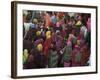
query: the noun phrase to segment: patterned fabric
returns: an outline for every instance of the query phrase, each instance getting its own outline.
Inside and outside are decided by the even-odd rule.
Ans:
[[[67,47],[67,46],[64,48],[63,59],[64,62],[69,62],[71,60],[71,56],[72,48],[71,47]]]
[[[50,68],[57,67],[58,62],[58,58],[57,51],[50,50],[49,60],[49,64],[48,65]]]
[[[81,54],[80,49],[76,48],[75,48],[72,53],[72,66],[80,66],[81,65],[82,57],[82,52]]]
[[[75,56],[75,60],[76,62],[80,62],[82,57],[82,54],[81,53],[77,53]]]

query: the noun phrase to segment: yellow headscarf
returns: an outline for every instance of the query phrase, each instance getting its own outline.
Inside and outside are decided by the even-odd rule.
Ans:
[[[29,53],[28,55],[28,50],[26,49],[24,49],[23,56],[23,62],[25,63],[28,59]]]
[[[77,21],[76,26],[79,26],[83,23],[81,21]]]
[[[41,31],[37,31],[36,34],[37,36],[41,35]]]
[[[38,20],[37,19],[33,19],[33,23],[38,23]]]
[[[51,35],[51,31],[47,31],[46,34],[46,36]]]
[[[37,48],[38,51],[42,51],[43,49],[43,48],[42,44],[38,44],[37,47]]]

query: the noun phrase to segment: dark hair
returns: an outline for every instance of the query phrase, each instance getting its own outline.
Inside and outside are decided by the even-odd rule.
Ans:
[[[47,12],[51,17],[52,13],[52,12],[49,11]]]

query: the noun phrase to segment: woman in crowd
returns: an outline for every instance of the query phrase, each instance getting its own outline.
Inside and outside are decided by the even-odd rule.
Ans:
[[[91,40],[91,16],[90,14],[80,13],[59,12],[41,11],[27,11],[27,10],[23,12],[23,68],[25,69],[44,68],[50,68],[61,67],[86,66],[90,65],[89,61],[90,59],[90,52],[91,44],[90,46]]]

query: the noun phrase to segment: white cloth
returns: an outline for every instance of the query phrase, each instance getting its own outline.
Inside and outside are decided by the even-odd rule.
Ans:
[[[31,25],[31,23],[24,23],[25,33],[28,32]]]

